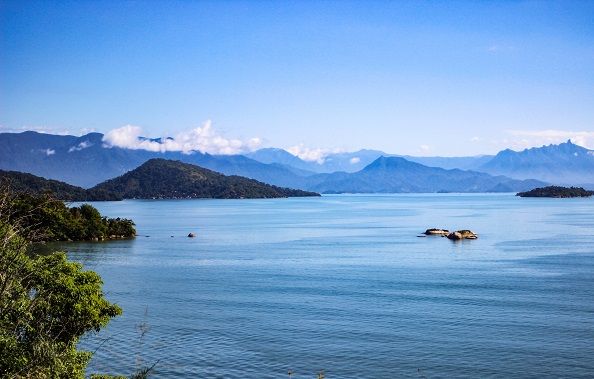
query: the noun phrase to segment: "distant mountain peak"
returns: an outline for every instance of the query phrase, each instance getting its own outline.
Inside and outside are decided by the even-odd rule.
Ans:
[[[387,156],[381,156],[375,160],[363,169],[367,171],[375,169],[386,169],[405,168],[422,166],[422,165],[408,160],[401,157]]]
[[[542,149],[561,149],[559,150],[568,149],[589,150],[589,149],[575,143],[570,139],[569,139],[565,142],[564,142],[557,144],[552,143],[548,145],[542,145],[541,147],[537,147],[527,148],[522,151],[531,151]]]

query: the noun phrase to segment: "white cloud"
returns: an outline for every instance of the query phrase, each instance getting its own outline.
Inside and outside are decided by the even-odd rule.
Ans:
[[[55,154],[55,150],[48,148],[49,149],[41,150],[48,156],[50,156]]]
[[[430,146],[429,146],[425,144],[421,145],[419,147],[421,153],[426,153],[430,151]]]
[[[105,134],[103,138],[104,145],[107,147],[116,147],[139,150],[139,149],[157,152],[177,151],[188,154],[194,151],[199,151],[205,153],[227,155],[238,154],[257,149],[261,144],[260,138],[252,138],[246,141],[238,139],[228,139],[219,134],[214,131],[210,120],[208,120],[202,126],[180,133],[173,137],[162,138],[158,141],[148,139],[142,137],[143,132],[140,126],[127,125],[110,131]]]
[[[257,149],[262,145],[262,141],[261,138],[254,137],[254,138],[249,139],[246,143],[247,150],[249,151],[253,151]]]
[[[514,148],[520,148],[520,149],[550,144],[558,144],[566,141],[570,139],[574,144],[589,148],[594,148],[594,131],[575,131],[553,130],[538,130],[534,131],[518,130],[511,130],[507,132],[515,138],[511,142]]]
[[[352,165],[359,163],[361,161],[359,157],[354,157],[349,160],[350,164],[354,164]]]
[[[288,148],[285,150],[293,155],[305,161],[311,161],[315,162],[319,164],[323,164],[327,156],[334,153],[339,153],[343,150],[337,149],[309,148],[303,145],[305,144],[300,144]]]
[[[93,144],[88,141],[84,141],[75,146],[73,146],[69,148],[68,152],[70,153],[75,151],[79,151],[89,147],[93,145]]]

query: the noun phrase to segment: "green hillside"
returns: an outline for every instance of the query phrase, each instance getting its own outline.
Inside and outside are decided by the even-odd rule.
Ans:
[[[172,199],[205,198],[231,199],[246,198],[269,198],[315,196],[320,196],[316,193],[274,186],[240,176],[227,176],[195,165],[164,159],[151,159],[139,167],[119,177],[104,182],[90,189],[91,193],[110,193],[116,196],[129,199]]]

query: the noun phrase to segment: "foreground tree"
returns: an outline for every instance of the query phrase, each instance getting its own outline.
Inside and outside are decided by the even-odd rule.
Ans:
[[[80,264],[68,261],[63,253],[32,257],[27,254],[29,243],[23,236],[32,233],[30,222],[28,230],[24,230],[19,218],[13,218],[8,194],[4,192],[0,197],[0,378],[84,378],[86,365],[91,357],[91,352],[77,350],[77,344],[81,336],[90,331],[98,331],[114,317],[121,314],[121,309],[104,298],[101,277],[92,271],[83,271]]]

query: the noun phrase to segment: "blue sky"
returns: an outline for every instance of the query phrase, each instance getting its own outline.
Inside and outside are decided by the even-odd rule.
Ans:
[[[594,149],[594,2],[501,1],[319,2],[225,1],[51,2],[0,1],[0,126],[3,131],[31,129],[78,134],[91,129],[105,133],[129,124],[149,137],[194,135],[188,131],[211,121],[208,137],[244,141],[257,136],[262,146],[291,147],[298,153],[372,148],[394,153],[422,155],[466,155],[495,152],[505,147],[520,148],[571,139]]]

